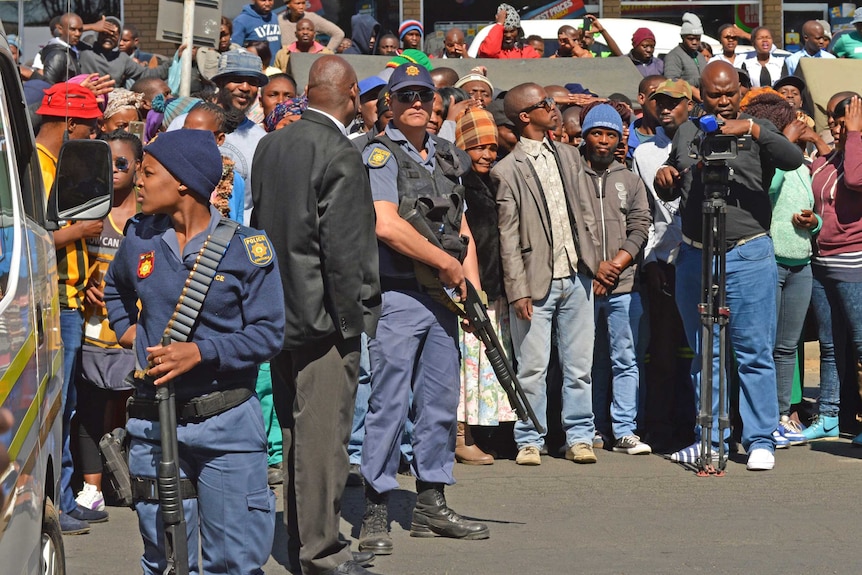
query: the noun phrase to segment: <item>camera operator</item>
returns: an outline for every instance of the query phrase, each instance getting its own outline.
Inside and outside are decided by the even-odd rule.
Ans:
[[[770,122],[739,114],[740,94],[738,73],[731,64],[717,61],[706,65],[701,76],[701,94],[706,112],[721,117],[720,133],[737,137],[738,155],[721,166],[702,161],[697,147],[704,134],[693,121],[682,125],[675,135],[670,157],[655,177],[656,192],[664,200],[681,199],[683,242],[677,263],[676,289],[677,301],[689,344],[697,352],[692,365],[692,379],[698,397],[702,350],[700,346],[701,324],[697,306],[703,299],[701,285],[703,202],[706,197],[703,176],[705,170],[729,169],[724,194],[726,201],[726,271],[724,279],[730,312],[729,337],[738,367],[741,392],[739,410],[743,424],[742,443],[749,456],[748,470],[768,470],[774,467],[774,432],[778,418],[775,371],[772,353],[775,337],[776,313],[775,293],[776,271],[772,241],[769,236],[771,209],[768,188],[776,168],[793,171],[804,161],[800,150],[780,134]],[[700,441],[672,455],[671,460],[695,464],[700,451]],[[714,385],[712,444],[718,446],[718,390]],[[714,381],[719,382],[719,340],[717,336],[714,340],[713,361]]]

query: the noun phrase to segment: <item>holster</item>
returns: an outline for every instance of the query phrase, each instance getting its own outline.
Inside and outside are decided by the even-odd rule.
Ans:
[[[105,463],[105,474],[111,487],[114,491],[119,504],[123,506],[132,506],[134,499],[132,490],[128,460],[128,442],[125,428],[117,428],[106,434],[100,439],[99,444]]]

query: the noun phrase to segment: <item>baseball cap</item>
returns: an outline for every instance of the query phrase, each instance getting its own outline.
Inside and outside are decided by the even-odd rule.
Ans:
[[[387,91],[391,93],[399,90],[402,88],[412,86],[422,87],[434,90],[435,87],[431,78],[429,71],[422,66],[412,63],[400,65],[394,70],[390,78]]]
[[[41,105],[36,113],[43,116],[76,118],[77,119],[97,119],[103,116],[95,96],[89,89],[76,84],[64,82],[56,84],[45,90]]]
[[[677,80],[667,80],[658,85],[655,91],[649,97],[650,100],[654,99],[659,95],[666,95],[677,99],[681,98],[692,99],[692,90],[690,85],[685,80],[679,79]]]
[[[378,76],[375,75],[361,80],[358,83],[360,97],[364,96],[376,88],[386,85],[386,81]]]
[[[773,89],[778,90],[782,87],[788,85],[796,87],[799,91],[801,93],[806,89],[806,85],[802,78],[795,76],[787,76],[780,79],[773,84]]]

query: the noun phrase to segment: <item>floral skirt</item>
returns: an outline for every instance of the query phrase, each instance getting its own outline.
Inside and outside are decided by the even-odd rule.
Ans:
[[[459,328],[461,359],[461,385],[457,419],[470,425],[495,426],[501,422],[515,421],[517,416],[510,405],[507,395],[500,385],[494,372],[485,354],[485,347],[475,335],[466,333]],[[489,306],[488,313],[491,322],[508,358],[512,359],[512,349],[509,325],[508,305],[502,297]]]

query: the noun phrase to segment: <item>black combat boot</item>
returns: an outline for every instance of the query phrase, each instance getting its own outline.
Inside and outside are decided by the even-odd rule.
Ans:
[[[388,494],[379,494],[366,484],[365,492],[366,498],[366,507],[361,528],[358,547],[359,551],[369,551],[377,555],[388,555],[393,553],[393,543],[388,530]]]
[[[410,535],[414,537],[432,537],[436,535],[447,537],[472,540],[485,539],[489,538],[489,529],[485,524],[466,520],[448,507],[445,498],[443,484],[417,481],[417,501],[414,509]]]

